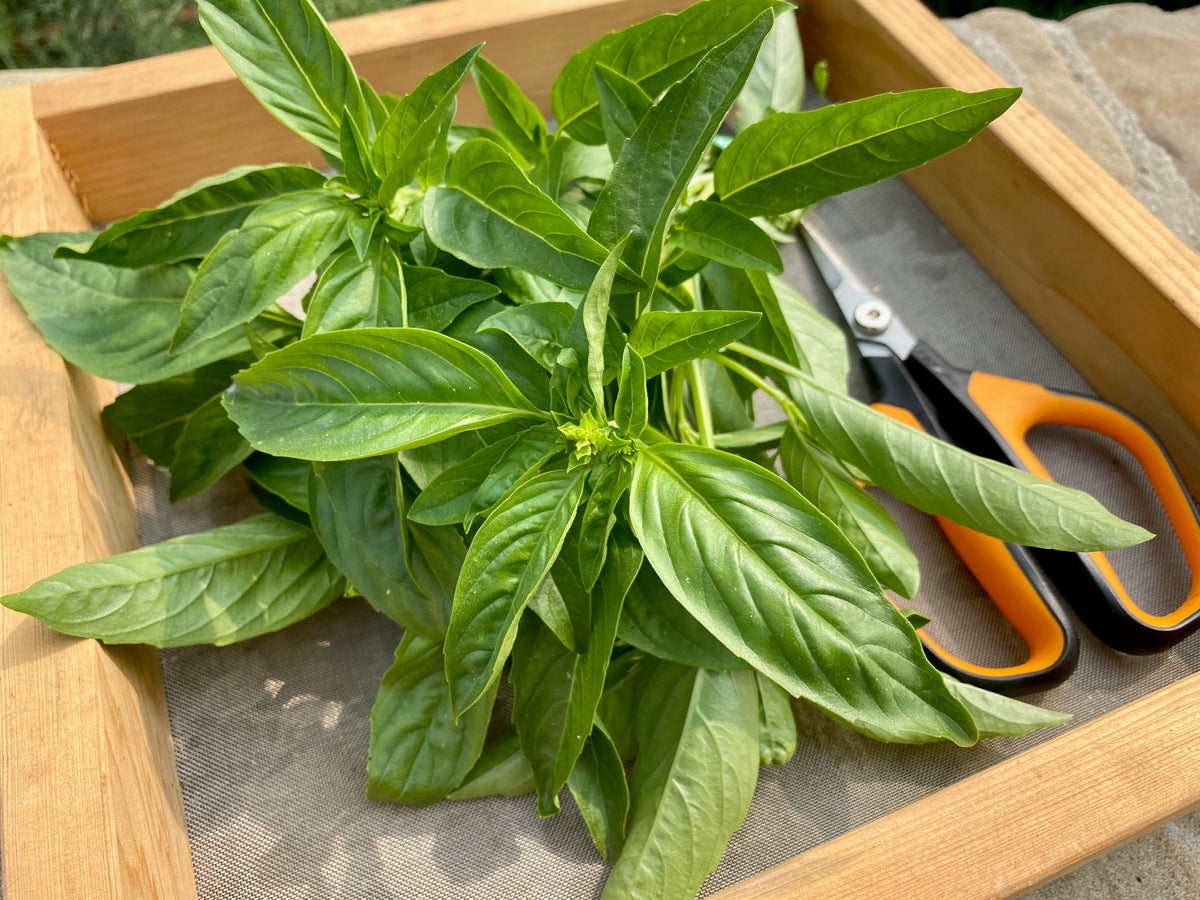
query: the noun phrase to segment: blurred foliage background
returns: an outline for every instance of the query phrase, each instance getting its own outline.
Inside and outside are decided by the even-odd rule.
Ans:
[[[207,45],[207,39],[199,25],[195,2],[180,0],[0,0],[0,68],[100,66]],[[328,21],[410,5],[417,0],[313,0]]]
[[[198,23],[195,1],[183,0],[0,0],[0,68],[101,66],[205,45],[206,39]],[[924,0],[941,17],[961,16],[980,8],[997,5],[1018,8],[1044,18],[1061,18],[1088,7],[1103,5],[1104,0]],[[405,6],[420,0],[313,0],[328,21]],[[1172,10],[1196,5],[1197,0],[1159,0],[1158,6]]]

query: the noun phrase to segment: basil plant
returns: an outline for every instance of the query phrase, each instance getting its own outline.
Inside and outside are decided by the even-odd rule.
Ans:
[[[1010,542],[1071,550],[1117,548],[1147,537],[1085,495],[973,456],[896,423],[846,395],[848,356],[843,334],[782,281],[775,225],[825,197],[896,174],[962,145],[1013,102],[1018,91],[919,90],[800,112],[803,79],[794,13],[776,0],[709,0],[605,36],[574,54],[552,86],[553,126],[510,78],[473,47],[400,97],[376,93],[357,73],[309,1],[199,0],[201,24],[245,85],[273,115],[321,150],[331,169],[278,165],[230,170],[99,232],[5,237],[0,260],[11,288],[52,348],[100,377],[133,384],[103,415],[170,475],[173,499],[198,494],[240,465],[267,511],[246,521],[73,567],[2,600],[67,634],[166,647],[238,641],[286,627],[345,595],[358,595],[404,630],[372,712],[367,794],[400,804],[534,792],[539,815],[554,815],[567,788],[611,870],[603,897],[693,897],[748,811],[760,765],[785,763],[796,749],[793,697],[880,741],[974,743],[983,737],[1022,733],[1066,718],[947,679],[928,663],[912,625],[883,592],[914,593],[918,567],[901,534],[863,484]],[[455,124],[456,94],[470,76],[493,125]],[[784,422],[756,425],[751,397],[761,391],[778,401]],[[492,723],[501,682],[512,687],[511,722]],[[738,131],[718,156],[713,140],[727,119]],[[302,292],[303,316],[276,302]]]

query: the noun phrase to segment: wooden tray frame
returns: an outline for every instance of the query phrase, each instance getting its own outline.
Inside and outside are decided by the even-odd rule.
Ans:
[[[1168,442],[1195,493],[1200,486],[1200,259],[1023,100],[969,147],[913,174],[910,181],[934,210],[1101,393],[1142,416]],[[1200,718],[1189,713],[1200,701],[1200,676],[1192,676],[725,891],[725,898],[976,898],[1013,896],[1199,805]],[[10,900],[197,896],[156,655],[143,647],[111,647],[54,634],[27,617],[0,609],[0,822],[4,894]],[[79,228],[150,206],[194,180],[237,164],[309,159],[310,150],[257,108],[215,53],[207,48],[0,91],[0,233]],[[0,288],[0,593],[14,592],[64,566],[130,548],[137,542],[132,495],[120,463],[101,433],[98,413],[113,387],[64,364],[42,341],[6,290]],[[489,55],[544,104],[553,75],[570,52],[601,33],[684,3],[670,0],[445,0],[334,26],[364,76],[383,89],[399,91],[478,40],[487,39]],[[945,84],[975,90],[1003,83],[915,0],[808,0],[802,27],[809,59],[830,58],[837,98]],[[463,117],[479,120],[480,103],[465,90]]]

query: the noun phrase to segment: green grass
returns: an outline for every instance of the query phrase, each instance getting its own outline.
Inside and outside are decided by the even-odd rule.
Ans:
[[[182,0],[0,0],[0,68],[99,66],[206,45],[207,40],[198,22],[195,3]],[[331,20],[410,5],[415,0],[314,0],[324,17]]]

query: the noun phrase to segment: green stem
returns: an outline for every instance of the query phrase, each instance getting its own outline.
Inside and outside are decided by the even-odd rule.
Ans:
[[[689,379],[692,395],[692,405],[698,429],[700,442],[704,447],[715,448],[713,419],[702,368],[702,360],[697,359],[691,361],[689,369]]]
[[[794,366],[774,356],[739,342],[732,342],[724,348],[762,363],[784,374],[812,382],[811,376]]]
[[[744,365],[721,354],[715,354],[710,358],[746,380],[772,398],[780,405],[791,424],[802,433],[807,432],[806,420],[799,408],[786,393]],[[727,346],[732,349],[740,346],[735,343]]]

